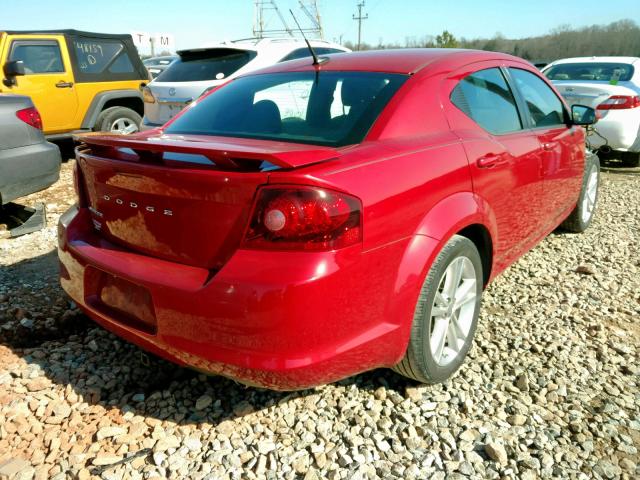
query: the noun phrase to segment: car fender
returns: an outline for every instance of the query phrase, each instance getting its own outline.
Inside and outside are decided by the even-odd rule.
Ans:
[[[398,362],[403,357],[408,342],[417,299],[430,267],[438,254],[451,237],[465,228],[477,224],[484,226],[488,231],[494,246],[496,242],[495,215],[485,200],[471,192],[459,192],[440,201],[424,216],[407,245],[397,271],[393,294],[389,305],[388,318],[398,325],[399,344],[404,346],[398,354]]]
[[[86,129],[92,129],[96,123],[99,115],[104,108],[104,105],[110,100],[126,98],[136,98],[142,100],[142,94],[139,90],[131,89],[124,89],[120,90],[113,90],[102,92],[96,94],[87,110],[81,125],[81,128]]]

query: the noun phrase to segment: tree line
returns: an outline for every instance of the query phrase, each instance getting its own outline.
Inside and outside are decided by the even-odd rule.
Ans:
[[[515,55],[531,61],[552,61],[559,58],[586,56],[598,56],[615,55],[640,57],[640,28],[633,20],[622,20],[605,25],[595,25],[576,29],[566,24],[554,29],[545,35],[516,39],[508,39],[498,33],[492,38],[467,39],[463,37],[457,38],[447,30],[436,36],[428,35],[421,37],[407,37],[403,44],[378,41],[378,45],[362,43],[360,50],[372,49],[429,47],[450,48],[465,48],[503,52]],[[346,41],[345,46],[356,50],[358,46]]]

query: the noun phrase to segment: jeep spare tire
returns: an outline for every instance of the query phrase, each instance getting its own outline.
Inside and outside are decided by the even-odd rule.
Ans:
[[[105,109],[99,116],[94,127],[94,131],[101,131],[113,133],[129,134],[137,132],[140,130],[140,126],[142,119],[138,113],[131,109],[124,107],[117,106]]]

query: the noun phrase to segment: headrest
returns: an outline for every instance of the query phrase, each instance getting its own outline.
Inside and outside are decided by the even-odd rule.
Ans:
[[[257,131],[261,133],[280,133],[282,128],[280,111],[276,103],[270,100],[261,100],[254,104],[252,109],[248,117],[248,121],[250,126],[249,131]]]

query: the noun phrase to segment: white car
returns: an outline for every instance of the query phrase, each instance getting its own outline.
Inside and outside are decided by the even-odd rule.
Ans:
[[[311,56],[304,40],[292,38],[271,38],[269,39],[252,39],[226,42],[200,48],[178,51],[179,58],[143,89],[144,111],[142,130],[158,127],[163,125],[187,105],[207,91],[218,86],[239,75],[280,62]],[[345,53],[351,50],[336,44],[319,40],[311,40],[310,42],[318,56],[335,53]]]
[[[590,135],[588,139],[591,146],[599,149],[605,158],[609,156],[621,159],[627,166],[640,166],[640,57],[585,57],[558,60],[551,63],[543,69],[543,73],[556,87],[570,105],[579,104],[595,108],[600,118],[595,126],[597,134]]]

